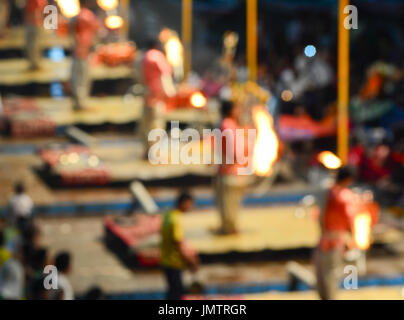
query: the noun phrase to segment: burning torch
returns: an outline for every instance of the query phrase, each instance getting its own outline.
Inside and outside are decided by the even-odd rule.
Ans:
[[[184,51],[182,43],[177,33],[173,30],[167,28],[163,28],[160,33],[159,38],[160,41],[164,47],[164,50],[168,61],[173,68],[174,76],[175,81],[181,81],[184,76]]]
[[[373,200],[373,196],[371,192],[362,190],[359,188],[354,188],[353,191],[355,195],[352,205],[352,226],[353,248],[346,253],[345,259],[356,263],[360,273],[363,274],[366,272],[366,252],[369,248],[371,243],[371,227],[378,222],[379,209],[378,205]],[[333,172],[342,166],[342,161],[336,155],[329,151],[323,151],[318,156],[319,161],[327,170],[325,174],[326,179],[323,178],[322,183],[318,184],[322,187],[322,191],[319,192],[316,197],[317,203],[320,207],[320,216],[321,216],[325,206],[326,196],[326,191],[332,180],[333,182]]]

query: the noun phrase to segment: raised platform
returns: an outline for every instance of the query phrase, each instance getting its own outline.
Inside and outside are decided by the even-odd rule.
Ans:
[[[95,127],[107,124],[117,126],[124,126],[129,125],[141,120],[143,114],[144,100],[142,97],[133,97],[126,99],[120,96],[107,96],[103,97],[89,97],[85,102],[85,109],[78,111],[73,110],[73,104],[71,98],[7,98],[3,100],[3,105],[5,118],[8,124],[9,132],[11,136],[27,137],[53,135],[60,132],[63,132],[66,127],[74,125],[79,126]],[[166,121],[175,120],[185,123],[199,123],[207,125],[211,125],[219,120],[219,113],[215,110],[200,110],[188,108],[182,108],[168,112],[165,116]]]
[[[5,36],[0,38],[0,50],[24,50],[26,39],[25,31],[24,27],[13,27],[8,30]],[[42,48],[47,49],[57,46],[67,49],[71,48],[73,42],[71,38],[68,36],[63,37],[57,34],[52,30],[43,30],[43,33],[39,40]]]
[[[255,294],[228,295],[224,296],[217,295],[209,296],[189,296],[185,299],[192,300],[319,300],[318,292],[312,291],[290,292],[279,292],[271,291],[271,292]],[[385,287],[369,287],[352,290],[340,290],[337,299],[340,300],[404,300],[404,293],[401,286],[387,286]]]
[[[34,71],[27,70],[29,65],[27,59],[14,59],[0,60],[0,86],[20,86],[32,83],[39,83],[64,82],[70,80],[71,66],[71,58],[64,58],[62,61],[58,62],[43,58],[40,64],[41,69]],[[129,66],[121,65],[114,67],[109,67],[103,64],[95,64],[90,69],[90,75],[93,80],[112,80],[128,78],[132,78],[132,70]]]
[[[317,219],[310,213],[303,214],[297,205],[273,208],[269,207],[263,208],[243,208],[239,218],[239,225],[240,231],[239,235],[223,236],[215,235],[212,231],[219,226],[219,218],[216,210],[202,210],[184,215],[184,220],[183,224],[186,231],[186,239],[200,254],[203,263],[221,261],[221,262],[277,260],[300,258],[309,259],[313,250],[318,243],[320,232]],[[132,222],[128,219],[119,221],[108,217],[105,223],[107,246],[112,250],[130,267],[143,266],[157,266],[159,257],[159,243],[160,239],[159,232],[160,216],[144,216],[140,215]],[[401,232],[391,228],[382,227],[374,230],[373,235],[374,245],[384,245],[401,241],[403,237]]]

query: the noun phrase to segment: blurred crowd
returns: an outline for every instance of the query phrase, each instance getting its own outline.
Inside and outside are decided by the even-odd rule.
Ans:
[[[358,7],[360,13],[359,28],[351,31],[350,90],[350,141],[349,164],[356,168],[360,182],[372,186],[379,201],[385,205],[403,207],[404,203],[403,185],[404,163],[404,141],[403,137],[404,125],[403,73],[404,61],[403,56],[404,50],[401,40],[404,35],[404,25],[402,20],[386,16],[376,17]],[[276,121],[280,115],[287,115],[288,119],[295,119],[294,123],[302,123],[317,124],[325,129],[335,127],[333,134],[321,136],[298,134],[287,140],[283,159],[292,163],[295,178],[309,179],[307,167],[316,164],[315,160],[319,151],[326,149],[336,151],[335,139],[337,124],[337,31],[335,18],[326,14],[322,17],[315,13],[307,11],[292,16],[276,25],[275,20],[269,19],[261,21],[259,27],[259,55],[258,84],[270,92],[272,97],[268,106]],[[223,60],[204,75],[204,92],[214,96],[223,95],[229,82],[244,83],[248,80],[248,72],[243,51],[240,47],[234,57],[233,68],[223,73]],[[385,23],[390,18],[388,29]]]
[[[74,292],[69,280],[69,275],[72,269],[72,254],[67,251],[61,251],[52,256],[48,248],[41,245],[41,232],[33,217],[33,203],[22,184],[18,183],[15,187],[15,191],[9,202],[8,215],[0,218],[0,300],[75,300]],[[81,299],[105,299],[102,289],[93,286]]]

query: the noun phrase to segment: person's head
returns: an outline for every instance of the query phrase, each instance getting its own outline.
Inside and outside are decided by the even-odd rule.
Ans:
[[[240,114],[240,110],[241,111],[238,105],[231,101],[227,100],[223,100],[221,104],[221,112],[222,118],[231,118],[237,120]]]
[[[48,252],[46,248],[41,248],[39,249],[33,249],[31,256],[31,266],[34,271],[43,271],[44,267],[47,265],[48,259]]]
[[[97,286],[93,286],[95,287],[90,288],[83,298],[85,300],[103,300],[105,299],[105,295],[103,291],[100,287]]]
[[[32,284],[30,286],[30,297],[28,297],[32,300],[48,300],[49,298],[49,290],[46,289],[44,285],[45,276],[42,276],[37,279],[33,280]]]
[[[187,192],[182,192],[178,197],[176,202],[176,206],[179,210],[183,212],[187,212],[191,210],[193,205],[193,199],[191,195]]]
[[[336,178],[336,183],[342,186],[347,186],[354,182],[355,178],[355,173],[353,169],[347,166],[343,166],[345,167],[342,167],[338,170]]]
[[[16,247],[19,249],[15,251],[18,251],[20,255],[20,260],[24,266],[29,267],[31,266],[31,263],[33,255],[35,251],[32,245],[25,243]]]
[[[38,227],[34,224],[29,224],[26,228],[22,233],[22,242],[34,248],[36,248],[39,246],[40,236],[40,231]]]
[[[155,39],[149,39],[146,46],[147,50],[153,50],[151,49],[161,50],[161,45],[159,41]]]
[[[69,252],[61,252],[57,254],[55,260],[55,265],[58,271],[59,272],[64,273],[66,274],[70,272],[71,268],[71,256]]]
[[[5,236],[3,230],[0,229],[0,247],[3,247],[5,244]]]
[[[25,187],[23,183],[21,182],[17,182],[14,187],[14,192],[17,194],[21,194],[25,193]]]
[[[391,151],[389,144],[385,142],[382,142],[377,145],[376,145],[374,149],[373,156],[376,161],[385,161],[388,157]]]

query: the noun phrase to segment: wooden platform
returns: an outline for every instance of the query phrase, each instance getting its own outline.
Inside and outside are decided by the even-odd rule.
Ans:
[[[92,285],[99,285],[106,293],[121,295],[124,299],[133,298],[139,298],[138,294],[147,293],[143,298],[156,299],[156,295],[151,293],[159,293],[158,297],[163,298],[165,294],[165,282],[161,270],[137,270],[133,272],[125,267],[112,253],[105,249],[102,241],[104,232],[103,227],[103,218],[99,217],[74,217],[38,218],[38,224],[41,229],[43,243],[53,254],[61,250],[69,250],[73,256],[73,273],[69,276],[76,294],[85,292]],[[237,291],[247,298],[251,295],[244,295],[245,292],[264,292],[259,294],[257,298],[261,298],[270,294],[270,298],[286,299],[289,295],[285,292],[274,291],[278,284],[284,284],[285,290],[288,277],[285,265],[283,261],[254,263],[246,260],[241,263],[223,264],[203,264],[198,272],[198,278],[207,288],[216,288],[215,292],[231,294],[232,288],[245,289]],[[404,264],[404,255],[369,255],[368,262],[369,277],[380,277],[389,278],[402,272]],[[315,292],[298,292],[292,294],[291,298],[298,298],[317,299]],[[191,275],[187,271],[185,277],[186,285],[192,281]],[[380,288],[378,299],[382,299],[385,295],[384,288]],[[312,268],[311,261],[301,262],[306,268]],[[399,286],[391,289],[398,290]]]
[[[239,300],[319,300],[319,297],[316,291],[286,292],[278,292],[273,291],[265,293],[254,294],[219,296],[190,296],[186,298],[189,300],[232,300],[236,299]],[[387,286],[385,287],[369,287],[352,290],[340,290],[337,297],[338,300],[404,300],[404,292],[401,286]]]
[[[199,252],[203,261],[208,262],[219,261],[224,262],[235,261],[270,260],[289,259],[299,257],[310,258],[312,251],[318,243],[320,232],[318,221],[309,214],[301,217],[297,206],[286,206],[288,207],[244,208],[239,216],[239,225],[240,231],[239,235],[221,236],[215,235],[212,231],[219,227],[219,217],[216,210],[203,210],[184,215],[184,227],[187,241]],[[160,239],[155,218],[151,217],[148,223],[145,217],[138,221],[143,227],[129,224],[120,225],[107,220],[106,225],[108,244],[126,263],[136,262],[136,258],[146,266],[158,265],[158,257],[156,253],[159,247]],[[373,233],[374,243],[381,244],[396,243],[403,240],[403,234],[395,229],[381,227]],[[139,229],[144,229],[143,235],[139,239]],[[134,258],[127,257],[129,248]]]
[[[14,27],[9,29],[4,37],[0,38],[0,50],[4,50],[19,49],[23,50],[25,46],[26,41],[25,30],[23,27]],[[63,47],[65,49],[69,49],[72,45],[72,40],[69,36],[62,37],[54,32],[53,30],[43,30],[43,33],[40,38],[41,47],[45,49],[57,46]]]
[[[338,299],[341,300],[403,300],[404,298],[402,287],[398,286],[393,286],[391,287],[371,287],[354,290],[341,290],[338,294]],[[245,296],[246,299],[253,300],[319,300],[317,293],[314,291],[308,291],[306,292],[282,293],[277,293],[255,294]]]
[[[28,61],[25,59],[14,59],[0,60],[0,85],[5,86],[25,85],[31,83],[48,83],[58,81],[62,82],[70,80],[71,66],[71,58],[64,58],[61,62],[56,62],[49,59],[42,59],[41,64],[40,62],[41,69],[34,71],[28,70]],[[102,64],[94,65],[90,70],[90,75],[93,80],[112,80],[132,77],[132,69],[126,65],[122,65],[114,67],[109,67]]]
[[[143,113],[144,99],[140,97],[134,97],[126,100],[121,96],[107,96],[103,97],[89,97],[85,103],[86,108],[80,111],[74,111],[71,98],[62,98],[58,99],[52,98],[32,98],[35,103],[39,108],[40,112],[54,121],[57,126],[63,126],[75,124],[84,124],[88,125],[95,124],[110,123],[117,124],[128,123],[140,120]],[[220,117],[217,111],[210,111],[191,109],[178,109],[170,112],[165,115],[166,121],[175,120],[182,122],[196,122],[210,124],[216,123]]]

